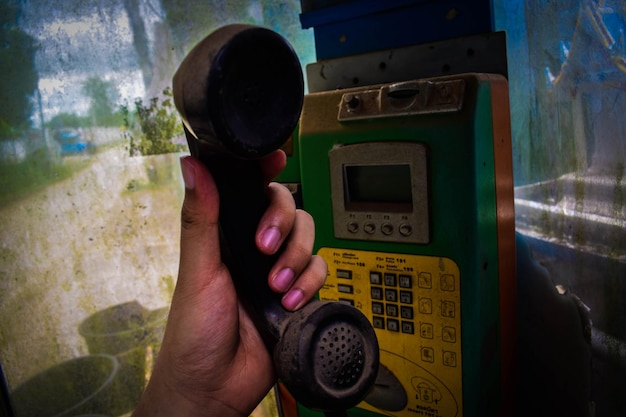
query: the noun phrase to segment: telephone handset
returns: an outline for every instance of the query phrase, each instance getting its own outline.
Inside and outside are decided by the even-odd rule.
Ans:
[[[298,122],[303,102],[304,89],[300,63],[291,46],[277,33],[260,27],[236,24],[221,27],[196,45],[182,62],[173,79],[174,102],[182,118],[191,154],[204,162],[214,177],[220,196],[220,222],[223,253],[238,292],[251,311],[268,349],[273,354],[275,367],[279,378],[297,401],[310,408],[327,411],[344,410],[362,401],[372,387],[377,374],[379,356],[377,339],[371,324],[359,310],[344,303],[313,300],[297,312],[289,312],[281,306],[280,296],[267,287],[267,276],[277,257],[260,254],[255,244],[255,229],[268,204],[265,187],[257,159],[280,147],[293,132]]]

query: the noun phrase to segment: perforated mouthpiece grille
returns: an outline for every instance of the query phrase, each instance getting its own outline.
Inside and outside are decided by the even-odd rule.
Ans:
[[[363,341],[359,330],[346,323],[336,322],[319,330],[319,336],[313,350],[315,357],[313,361],[317,380],[328,387],[335,389],[349,388],[357,382],[363,373],[365,359],[364,354]]]

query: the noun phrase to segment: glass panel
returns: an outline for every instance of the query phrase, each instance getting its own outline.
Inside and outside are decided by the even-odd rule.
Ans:
[[[149,374],[162,332],[177,275],[180,207],[184,192],[178,162],[181,153],[187,151],[180,120],[174,109],[170,89],[172,75],[190,48],[217,27],[234,22],[256,24],[278,31],[291,42],[304,65],[314,57],[312,32],[300,29],[298,1],[242,0],[237,1],[139,0],[71,0],[67,1],[11,0],[0,4],[0,78],[0,276],[0,358],[10,391],[28,381],[14,400],[45,390],[46,384],[58,384],[78,373],[96,385],[70,389],[62,398],[42,398],[48,411],[80,402],[114,373],[110,363],[100,358],[77,362],[76,358],[103,352],[117,357],[121,367],[109,389],[115,391],[116,403],[104,414],[121,415],[131,412]],[[23,414],[36,415],[38,410],[30,409]],[[266,415],[261,408],[255,415]]]
[[[547,268],[554,283],[582,300],[592,320],[591,339],[593,371],[593,393],[597,416],[621,415],[626,409],[622,388],[626,382],[626,287],[626,209],[624,168],[626,164],[626,47],[624,34],[626,29],[626,8],[622,0],[506,1],[495,1],[498,27],[507,31],[513,131],[517,228],[531,245],[535,258]]]

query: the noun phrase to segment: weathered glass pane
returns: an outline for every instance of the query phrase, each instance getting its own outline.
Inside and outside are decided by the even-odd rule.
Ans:
[[[86,398],[114,373],[106,360],[98,359],[77,362],[75,358],[91,354],[113,354],[121,365],[111,386],[117,400],[102,414],[121,415],[130,412],[143,388],[159,344],[177,274],[180,208],[184,190],[178,163],[180,155],[187,152],[182,126],[171,97],[171,77],[184,56],[194,44],[219,26],[237,21],[269,27],[288,38],[305,64],[314,58],[312,33],[299,27],[299,1],[78,0],[62,1],[35,0],[9,1],[0,4],[0,190],[0,358],[10,391],[29,381],[14,397],[19,415],[39,415],[31,396],[40,397],[40,408],[60,412]],[[77,377],[94,381],[55,398],[45,396],[47,384],[58,385]]]

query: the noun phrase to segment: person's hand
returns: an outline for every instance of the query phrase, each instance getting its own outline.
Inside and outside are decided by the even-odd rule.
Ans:
[[[164,339],[149,383],[133,416],[195,416],[248,416],[276,381],[272,361],[250,317],[240,304],[228,270],[221,260],[218,233],[218,192],[209,171],[197,160],[191,157],[180,159],[186,190],[182,210],[181,248],[179,275],[172,302]],[[314,225],[311,216],[295,207],[292,196],[286,188],[276,183],[269,183],[266,190],[271,202],[257,229],[257,246],[263,253],[272,254],[285,242],[285,248],[268,276],[268,285],[275,291],[283,294],[282,303],[287,310],[295,310],[307,303],[321,287],[326,276],[327,266],[321,258],[311,255],[314,238]],[[279,150],[263,159],[261,164],[266,180],[273,178],[285,167],[285,154]]]

